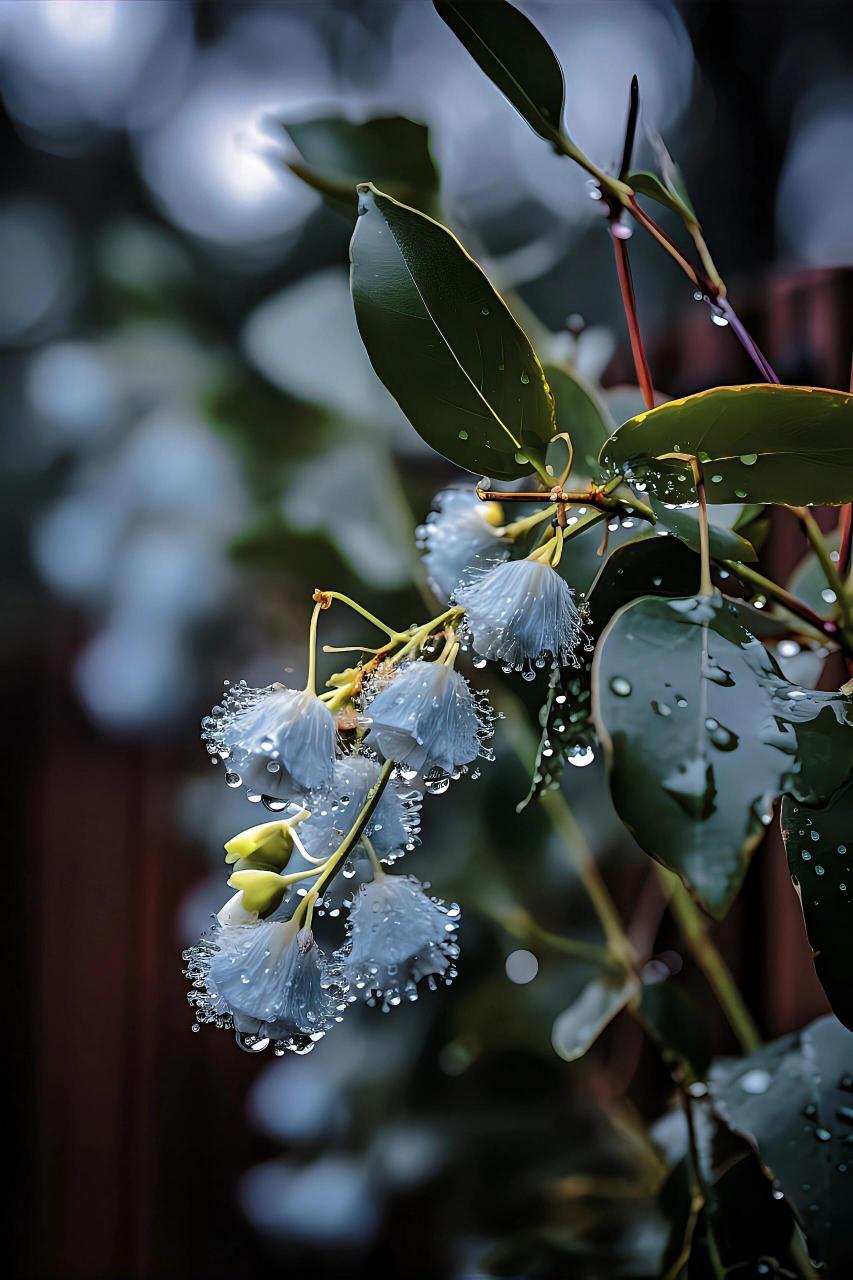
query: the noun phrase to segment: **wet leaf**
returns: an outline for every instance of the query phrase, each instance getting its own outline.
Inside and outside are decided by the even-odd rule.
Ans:
[[[568,1062],[574,1061],[583,1056],[613,1019],[624,1007],[639,995],[639,985],[634,975],[614,976],[604,974],[590,981],[573,1004],[555,1019],[552,1034],[552,1041],[555,1051]]]
[[[436,10],[488,77],[499,88],[534,131],[549,142],[559,132],[564,104],[564,82],[562,70],[551,48],[531,21],[505,0],[434,0]]]
[[[853,787],[848,786],[821,809],[800,805],[786,798],[782,803],[781,826],[792,880],[799,896],[818,975],[835,1014],[847,1027],[853,1029],[853,964],[851,960],[851,940],[853,936]]]
[[[774,1196],[773,1187],[754,1151],[744,1138],[716,1119],[707,1100],[701,1104],[691,1103],[696,1140],[699,1172],[706,1197],[691,1242],[689,1275],[707,1277],[715,1275],[713,1257],[719,1258],[725,1275],[785,1280],[806,1275],[792,1245],[802,1237],[786,1200]],[[749,1205],[749,1213],[742,1212],[745,1205]]]
[[[419,208],[431,210],[438,186],[438,176],[429,148],[429,133],[426,126],[403,117],[377,117],[360,124],[336,116],[300,122],[282,122],[282,127],[299,151],[303,162],[291,162],[288,168],[350,216],[354,216],[357,205],[356,185],[363,182],[372,182],[397,198]]]
[[[673,508],[650,495],[649,501],[659,524],[697,553],[700,549],[700,534],[696,507]],[[757,553],[749,541],[732,530],[717,522],[709,521],[709,542],[711,555],[718,559],[726,559],[748,562],[757,560]]]
[[[567,763],[573,761],[577,765],[590,764],[596,740],[595,730],[591,720],[591,674],[594,646],[607,623],[620,606],[639,595],[652,594],[659,590],[666,596],[690,590],[696,578],[696,558],[679,542],[644,539],[627,543],[611,554],[597,575],[587,596],[584,628],[587,640],[578,653],[579,667],[560,667],[551,672],[548,695],[538,717],[542,729],[529,793],[516,808],[521,812],[545,791],[558,786]]]
[[[680,453],[697,456],[703,465],[707,498],[710,503],[784,503],[800,505],[833,505],[853,500],[853,395],[816,388],[758,384],[716,388],[670,402],[636,416],[621,426],[602,449],[601,462],[605,467],[642,479],[657,498],[678,504],[696,499],[689,465],[672,461],[659,461],[665,454]]]
[[[752,853],[771,817],[773,800],[784,790],[809,803],[822,803],[853,776],[853,702],[840,693],[812,692],[788,682],[766,650],[741,623],[736,610],[718,595],[677,600],[645,597],[623,607],[610,622],[599,643],[593,667],[593,715],[608,756],[611,790],[618,814],[647,853],[678,874],[690,890],[712,915],[723,916],[738,889]]]
[[[541,462],[555,430],[553,398],[537,358],[529,342],[482,271],[450,232],[434,221],[367,185],[360,187],[359,215],[351,247],[351,286],[360,333],[375,370],[425,441],[462,468],[505,480],[531,473],[531,458]]]
[[[825,1017],[798,1032],[779,1039],[741,1060],[719,1059],[712,1067],[709,1084],[714,1110],[731,1129],[746,1139],[756,1152],[769,1177],[778,1185],[800,1222],[814,1260],[825,1265],[827,1280],[843,1280],[853,1269],[853,1235],[850,1231],[851,1130],[853,1126],[853,1035],[832,1017]]]
[[[602,473],[597,459],[612,430],[611,419],[590,386],[576,373],[560,366],[545,365],[545,375],[555,398],[557,430],[569,434],[574,452],[574,463],[571,481],[572,487],[577,487],[580,480],[599,479]]]

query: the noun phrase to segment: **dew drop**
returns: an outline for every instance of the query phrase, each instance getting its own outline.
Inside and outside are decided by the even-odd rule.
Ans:
[[[741,1089],[745,1092],[752,1095],[758,1095],[766,1093],[772,1082],[772,1077],[768,1071],[761,1069],[754,1069],[744,1073],[739,1082]]]

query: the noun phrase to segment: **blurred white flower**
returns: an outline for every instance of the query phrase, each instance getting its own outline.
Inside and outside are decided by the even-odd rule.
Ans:
[[[500,537],[501,509],[496,503],[484,503],[470,489],[452,488],[441,492],[434,498],[434,508],[417,531],[417,538],[430,587],[440,599],[448,599],[465,574],[473,568],[485,568],[509,554],[509,549]]]
[[[271,1160],[248,1170],[240,1180],[238,1194],[243,1213],[256,1229],[275,1239],[320,1247],[353,1249],[369,1244],[380,1226],[382,1198],[370,1175],[366,1161],[342,1155],[327,1155],[301,1166],[282,1160]]]
[[[416,1000],[418,982],[426,978],[431,989],[435,989],[438,979],[448,983],[456,976],[455,962],[460,951],[455,936],[460,914],[458,904],[445,905],[442,901],[427,896],[421,883],[415,877],[391,875],[378,872],[373,880],[361,886],[354,897],[348,923],[348,944],[339,954],[347,981],[370,1005],[379,1004],[385,1013],[405,1000]]]

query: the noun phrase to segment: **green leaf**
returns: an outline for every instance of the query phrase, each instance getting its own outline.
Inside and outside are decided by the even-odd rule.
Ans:
[[[742,1060],[721,1059],[712,1066],[709,1087],[714,1109],[726,1125],[744,1138],[756,1152],[766,1172],[781,1190],[800,1222],[814,1260],[825,1265],[827,1280],[842,1280],[853,1272],[853,1235],[850,1231],[850,1179],[853,1169],[849,1136],[853,1122],[853,1035],[832,1017],[825,1017],[798,1032],[770,1043]]]
[[[618,976],[603,974],[589,982],[575,1001],[557,1017],[553,1025],[552,1042],[555,1051],[565,1060],[571,1062],[583,1056],[620,1011],[639,996],[639,983],[633,975]]]
[[[534,131],[550,142],[559,131],[564,107],[564,82],[562,70],[552,50],[535,26],[518,10],[503,0],[433,0],[436,10],[488,77],[499,88]]]
[[[557,430],[568,434],[574,450],[574,469],[571,483],[576,487],[578,478],[597,479],[602,475],[598,460],[602,448],[612,431],[611,420],[590,386],[576,373],[562,366],[546,365],[544,372],[555,399]]]
[[[699,1165],[705,1199],[690,1244],[689,1274],[709,1278],[715,1275],[754,1277],[763,1280],[793,1280],[807,1275],[802,1266],[804,1242],[791,1210],[783,1198],[775,1197],[773,1187],[754,1151],[745,1140],[717,1120],[706,1103],[691,1102]],[[800,1253],[795,1252],[795,1242],[799,1243]]]
[[[696,456],[702,462],[707,500],[712,503],[784,503],[796,505],[833,505],[853,500],[853,396],[847,393],[816,388],[758,384],[716,388],[670,402],[631,418],[605,443],[600,460],[605,467],[643,480],[655,497],[675,504],[696,500],[690,468],[684,462],[661,461],[664,455],[678,453]]]
[[[849,1028],[853,1029],[853,983],[851,979],[851,939],[853,935],[853,789],[849,785],[821,809],[800,805],[786,797],[781,807],[781,824],[790,873],[800,900],[817,973],[836,1016]]]
[[[293,162],[287,167],[349,215],[355,214],[357,202],[356,185],[369,180],[408,204],[431,209],[438,186],[438,176],[429,148],[429,133],[426,126],[403,117],[377,117],[359,124],[336,116],[300,122],[282,122],[282,127],[299,151],[305,163]]]
[[[617,812],[645,851],[676,873],[710,913],[722,917],[732,900],[771,815],[773,800],[784,790],[809,803],[821,803],[853,777],[853,703],[841,693],[810,692],[786,681],[774,660],[738,619],[737,611],[718,595],[677,600],[645,597],[626,606],[613,617],[600,641],[593,666],[593,715],[608,756],[611,789]]]
[[[503,479],[518,478],[543,465],[544,454],[555,430],[553,398],[532,346],[482,271],[450,232],[431,219],[395,201],[368,184],[360,187],[359,215],[351,247],[351,285],[359,330],[375,370],[424,440],[451,461],[468,470]]]
[[[696,507],[680,508],[669,506],[650,494],[649,501],[659,524],[697,553],[700,549],[700,534]],[[757,553],[750,542],[732,530],[711,520],[709,524],[709,540],[711,555],[716,558],[746,562],[758,560]]]
[[[675,595],[689,591],[696,578],[696,557],[679,542],[644,539],[626,543],[611,554],[598,572],[587,595],[584,628],[587,642],[579,651],[579,667],[559,667],[551,673],[548,696],[538,716],[542,730],[529,792],[516,808],[520,813],[545,791],[558,786],[567,763],[588,764],[597,740],[591,717],[591,678],[593,649],[608,622],[619,607],[639,595],[654,594]]]
[[[656,174],[645,171],[638,171],[629,175],[624,181],[638,194],[644,195],[679,215],[687,224],[697,225],[695,213],[681,197],[677,191],[669,187]]]

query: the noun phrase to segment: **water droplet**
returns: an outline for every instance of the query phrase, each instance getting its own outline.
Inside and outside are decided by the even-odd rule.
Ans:
[[[756,452],[745,454],[740,456],[740,461],[743,465],[750,466],[754,465],[759,458]]]
[[[619,676],[615,676],[611,678],[609,687],[613,693],[620,697],[627,697],[631,695],[632,691],[632,685],[626,678]]]
[[[772,1082],[772,1078],[769,1072],[763,1069],[753,1069],[744,1073],[739,1082],[742,1091],[752,1095],[758,1095],[766,1093]]]
[[[460,441],[465,441],[469,438],[468,436],[468,432],[464,430],[460,430],[458,433],[458,437]]]
[[[526,372],[522,372],[520,376],[520,380],[523,385],[529,384],[530,379],[528,374]]]

